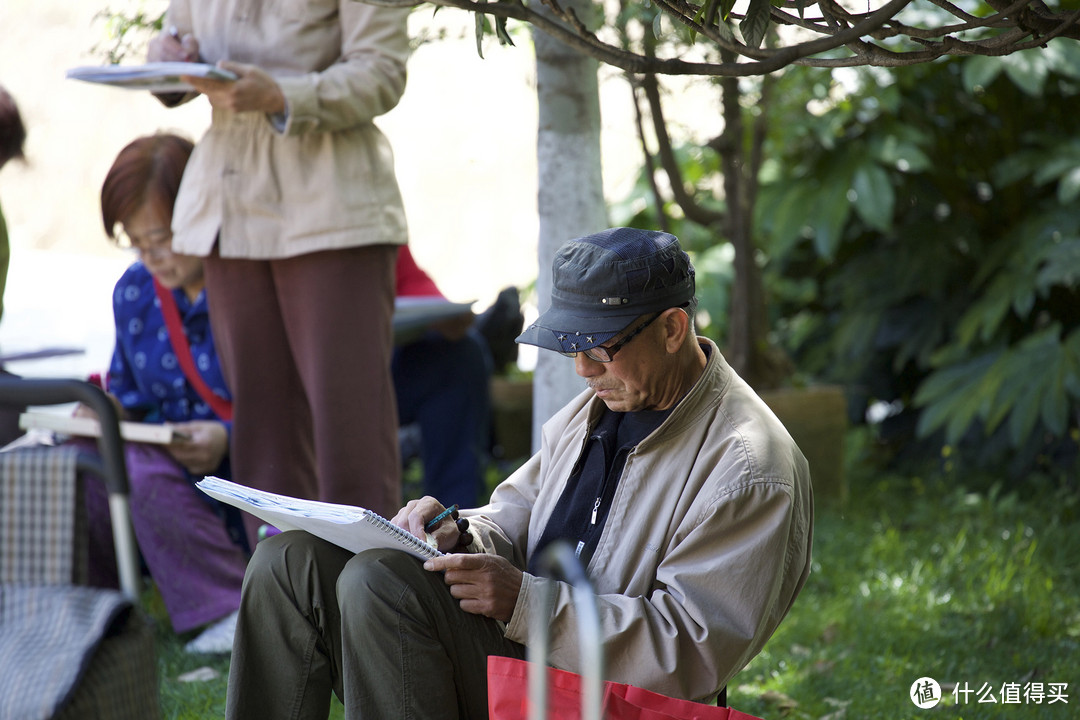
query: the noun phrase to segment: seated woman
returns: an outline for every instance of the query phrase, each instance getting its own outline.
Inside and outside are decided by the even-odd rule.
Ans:
[[[215,350],[207,308],[201,258],[172,253],[170,227],[173,205],[193,144],[176,135],[160,134],[136,139],[121,151],[108,173],[100,194],[105,233],[122,245],[130,245],[138,257],[116,284],[113,296],[116,342],[105,386],[120,407],[122,419],[173,425],[181,438],[167,445],[125,443],[134,531],[145,565],[159,590],[176,633],[205,629],[185,646],[190,653],[230,652],[247,555],[241,533],[231,532],[225,511],[192,484],[207,474],[229,477],[228,458],[231,406]],[[105,486],[98,478],[87,478],[86,491],[90,530],[90,570],[95,584],[113,584],[116,572]],[[79,415],[92,412],[80,406]],[[169,313],[177,330],[170,329]]]
[[[423,494],[434,496],[447,507],[454,502],[465,508],[479,505],[488,499],[483,477],[490,440],[490,382],[492,362],[487,343],[474,324],[474,315],[470,312],[437,321],[394,349],[391,367],[401,427],[417,427],[419,434],[418,453],[422,461]],[[429,275],[417,265],[407,245],[399,248],[396,269],[396,294],[399,304],[404,298],[425,299],[448,302]],[[413,449],[403,442],[402,453],[405,460]]]

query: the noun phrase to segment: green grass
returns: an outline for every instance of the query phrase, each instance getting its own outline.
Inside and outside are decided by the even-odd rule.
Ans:
[[[989,480],[961,480],[951,474],[925,478],[880,477],[849,471],[851,494],[845,509],[818,509],[813,571],[796,605],[764,650],[732,683],[728,699],[733,707],[763,718],[854,720],[917,718],[921,717],[1017,720],[1080,717],[1080,497],[1075,489],[1065,491],[1033,478],[1021,494],[1003,492]],[[222,718],[229,660],[191,657],[182,652],[183,639],[173,636],[157,600],[151,594],[148,605],[157,621],[161,698],[164,718]],[[1068,704],[978,704],[977,691],[987,682],[999,699],[1003,683],[1067,683]],[[919,710],[908,697],[911,684],[923,675],[934,678],[945,687],[943,703],[931,710]],[[205,666],[215,670],[219,677],[205,682],[179,682],[179,675]],[[974,691],[966,704],[954,704],[952,686],[966,683]],[[342,718],[342,707],[335,701],[331,718]]]
[[[168,720],[199,720],[224,717],[229,663],[228,656],[191,655],[184,652],[183,644],[197,633],[178,636],[172,631],[156,590],[151,586],[144,595],[144,604],[154,625],[159,675],[159,692],[162,717]],[[344,716],[341,704],[334,698],[330,718],[341,720]],[[210,676],[202,679],[183,680],[185,675],[202,671]]]
[[[228,656],[189,655],[184,652],[183,646],[195,633],[178,636],[172,632],[166,613],[155,588],[152,586],[145,591],[143,604],[154,626],[157,657],[159,668],[159,692],[163,717],[193,719],[224,717],[225,700],[229,662]],[[208,672],[213,676],[207,679],[184,681],[181,677],[197,671]]]
[[[888,478],[856,484],[845,510],[821,510],[817,519],[812,577],[786,620],[763,652],[733,681],[729,701],[733,707],[766,718],[993,718],[1071,718],[1080,716],[1080,503],[1075,490],[1057,489],[1033,478],[1023,495],[1002,493],[995,484],[981,490],[966,488],[954,477],[928,479]],[[942,702],[935,709],[920,710],[908,698],[912,683],[924,675],[935,679],[944,687]],[[1068,703],[1025,703],[1021,688],[1029,683],[1067,683]],[[1007,682],[1021,687],[1020,704],[1002,704],[1001,691]],[[992,689],[998,704],[976,702],[985,683]],[[958,703],[953,687],[975,691]]]

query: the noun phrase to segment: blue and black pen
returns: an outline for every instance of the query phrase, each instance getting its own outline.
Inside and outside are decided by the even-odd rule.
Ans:
[[[457,504],[454,504],[447,508],[426,524],[424,528],[426,532],[432,532],[443,520],[457,512],[459,508]]]

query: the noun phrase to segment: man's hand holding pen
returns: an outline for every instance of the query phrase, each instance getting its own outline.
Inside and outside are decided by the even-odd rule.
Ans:
[[[392,520],[394,524],[407,529],[419,538],[429,534],[434,537],[440,550],[449,554],[427,560],[424,565],[426,570],[444,573],[444,580],[464,611],[489,617],[506,622],[511,618],[522,583],[522,572],[504,558],[493,554],[454,552],[469,544],[468,519],[458,517],[456,505],[446,509],[436,500],[429,496],[408,503]]]
[[[459,518],[456,504],[446,509],[434,497],[426,496],[418,500],[409,501],[392,519],[392,523],[407,530],[420,539],[429,535],[434,539],[439,550],[443,552],[459,552],[471,542],[471,536],[468,532],[468,519]]]
[[[459,535],[456,546],[452,550],[464,550],[472,541],[472,536],[468,531],[469,527],[469,523],[468,519],[460,517],[457,504],[455,504],[445,509],[432,519],[426,522],[424,526],[425,533],[431,533],[441,525],[444,520],[452,520],[458,531]]]

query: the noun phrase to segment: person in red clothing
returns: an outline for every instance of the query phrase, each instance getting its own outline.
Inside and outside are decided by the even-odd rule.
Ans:
[[[392,371],[401,427],[419,429],[419,452],[423,469],[423,493],[437,498],[446,505],[456,503],[462,507],[472,507],[487,499],[483,481],[490,435],[490,400],[489,385],[492,372],[492,359],[487,340],[477,328],[473,314],[469,312],[433,323],[416,339],[395,347],[392,360]],[[445,298],[429,275],[417,265],[407,246],[399,250],[396,268],[396,298]]]

